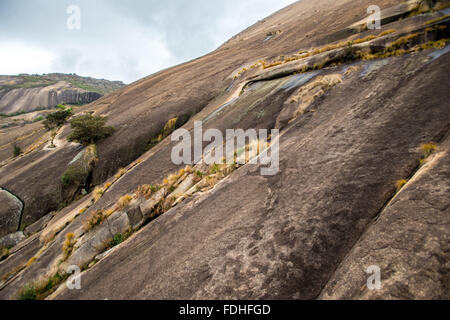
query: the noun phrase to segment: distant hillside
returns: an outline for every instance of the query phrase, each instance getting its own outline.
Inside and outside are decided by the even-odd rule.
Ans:
[[[83,77],[73,74],[56,74],[33,75],[23,74],[16,76],[0,76],[0,114],[9,115],[33,111],[41,109],[51,108],[59,104],[86,104],[94,101],[103,96],[125,85],[121,82],[95,79],[88,77]]]

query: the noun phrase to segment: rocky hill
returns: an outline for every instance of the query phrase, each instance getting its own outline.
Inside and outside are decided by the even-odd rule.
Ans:
[[[450,147],[450,96],[449,1],[414,1],[380,0],[382,29],[369,30],[365,26],[370,0],[301,0],[257,23],[206,56],[146,77],[75,111],[74,118],[82,114],[108,115],[108,125],[115,128],[114,135],[86,147],[66,141],[72,129],[66,124],[55,139],[56,148],[49,148],[48,138],[36,123],[26,124],[27,139],[36,141],[28,151],[0,167],[0,196],[7,205],[0,210],[2,261],[0,265],[0,299],[449,299]],[[193,133],[195,123],[201,121],[206,129],[280,129],[280,136],[258,150],[279,148],[279,170],[275,175],[261,176],[261,165],[244,156],[244,163],[175,165],[171,157],[175,144],[169,135],[178,127]],[[69,290],[64,282],[68,266],[78,266],[82,271],[82,290]],[[381,286],[374,289],[367,284],[372,270],[380,270]],[[253,148],[251,143],[238,153],[224,155],[233,158]],[[66,179],[75,171],[74,180]]]
[[[90,103],[98,99],[102,96],[125,85],[119,81],[113,81],[101,80],[85,77],[81,77],[74,74],[56,74],[34,75],[21,74],[17,76],[0,76],[0,114],[5,115],[11,115],[29,112],[41,109],[45,109],[52,108],[59,104],[75,104],[80,105]]]

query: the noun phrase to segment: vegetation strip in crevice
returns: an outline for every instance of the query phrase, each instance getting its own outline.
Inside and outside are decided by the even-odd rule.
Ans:
[[[402,34],[396,38],[392,38],[386,45],[382,44],[375,46],[370,46],[371,42],[378,38],[395,32],[395,30],[389,30],[382,33],[378,36],[370,36],[352,41],[348,41],[344,46],[344,42],[334,45],[331,50],[325,49],[330,46],[315,49],[306,56],[291,60],[287,59],[283,62],[277,62],[274,66],[274,71],[260,74],[249,78],[244,82],[241,93],[250,85],[257,82],[277,79],[316,70],[320,70],[327,67],[360,61],[367,61],[387,58],[393,56],[399,56],[432,48],[437,49],[443,49],[450,40],[448,33],[448,25],[439,23],[433,26],[423,26],[413,31]],[[316,61],[305,61],[303,65],[297,66],[290,68],[278,70],[277,67],[289,62],[326,53],[334,51],[334,56],[327,55]],[[434,35],[438,38],[433,41],[426,41],[425,39],[432,38]]]
[[[100,249],[97,256],[102,254],[120,245],[141,229],[157,218],[178,205],[188,198],[193,196],[197,193],[202,193],[212,190],[216,185],[227,177],[241,166],[250,162],[253,158],[258,156],[270,148],[269,142],[265,145],[259,140],[248,143],[243,149],[236,151],[232,156],[233,161],[222,159],[222,163],[209,165],[202,162],[193,167],[188,166],[182,169],[178,172],[170,175],[163,180],[162,184],[156,186],[142,185],[135,191],[134,196],[127,194],[121,197],[112,208],[99,210],[93,213],[89,219],[85,221],[84,227],[84,232],[80,237],[85,235],[94,230],[102,223],[107,223],[108,217],[117,212],[127,213],[133,201],[140,200],[146,203],[152,203],[148,214],[144,217],[145,221],[136,229],[133,229],[121,234],[114,234],[111,242],[105,244],[104,248]],[[76,239],[68,233],[63,247],[64,259],[59,264],[67,260],[77,249],[75,244],[80,238]],[[24,290],[37,289],[36,285],[28,284],[23,289],[18,292],[19,296],[24,296]],[[95,257],[87,266],[83,266],[82,270],[87,271],[98,262]],[[239,158],[244,160],[245,164],[239,164],[235,161]],[[38,298],[46,298],[48,294],[41,294]],[[125,173],[122,173],[115,178],[119,178]],[[40,282],[44,283],[48,280],[45,279]],[[57,273],[56,273],[47,279],[54,277]],[[67,245],[69,240],[71,245]]]

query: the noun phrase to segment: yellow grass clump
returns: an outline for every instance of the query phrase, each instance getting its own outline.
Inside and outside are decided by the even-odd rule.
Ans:
[[[29,259],[27,263],[26,262],[26,267],[30,267],[37,259],[37,257],[31,257],[33,258]]]
[[[96,187],[93,192],[93,196],[94,202],[95,202],[99,201],[101,197],[102,197],[105,192],[105,190],[104,189],[100,187]]]
[[[430,25],[447,19],[450,18],[450,14],[447,15],[433,19],[426,22],[425,23],[424,25]]]
[[[133,199],[133,197],[132,196],[127,194],[127,195],[122,196],[118,201],[117,203],[117,207],[120,211],[121,210],[128,206]]]
[[[119,169],[115,176],[116,179],[118,179],[122,177],[127,171],[126,169],[122,168],[120,169]]]
[[[74,241],[73,241],[75,237],[74,233],[71,232],[67,234],[66,237],[65,241],[64,241],[62,250],[64,255],[64,259],[68,259],[67,258],[71,253],[73,249],[74,243]]]
[[[423,145],[422,144],[421,150],[422,154],[422,158],[425,159],[427,158],[433,153],[437,150],[437,146],[433,143],[428,143]]]
[[[377,36],[380,37],[385,36],[392,33],[394,33],[397,31],[394,29],[390,29],[388,30],[387,30],[383,32],[382,32]]]
[[[398,191],[399,191],[406,185],[408,181],[404,179],[400,179],[402,180],[398,180],[396,183],[397,192]]]

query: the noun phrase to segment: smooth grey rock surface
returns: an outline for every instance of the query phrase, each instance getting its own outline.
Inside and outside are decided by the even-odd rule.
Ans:
[[[7,191],[0,188],[0,237],[10,234],[18,230],[23,206],[22,202],[14,195]]]

